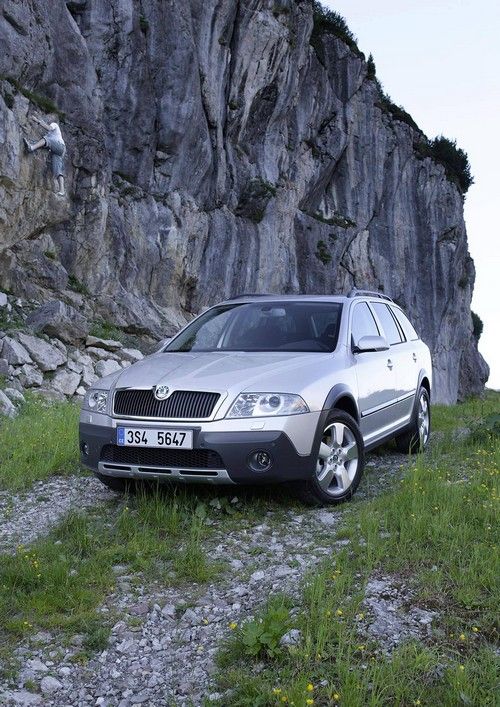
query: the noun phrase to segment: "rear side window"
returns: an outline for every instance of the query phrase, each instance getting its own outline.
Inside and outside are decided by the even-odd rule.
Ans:
[[[391,345],[401,343],[403,339],[398,326],[387,305],[383,303],[372,303],[372,306],[376,313],[381,323],[387,342]]]
[[[419,336],[410,322],[403,312],[399,309],[391,306],[391,309],[398,321],[400,325],[405,333],[408,340],[418,340]]]
[[[359,341],[363,336],[379,336],[379,331],[376,322],[367,304],[365,303],[360,303],[355,306],[352,319],[351,331],[352,335],[352,342],[355,347]]]

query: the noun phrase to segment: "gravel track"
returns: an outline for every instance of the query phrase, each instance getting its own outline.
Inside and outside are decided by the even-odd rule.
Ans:
[[[36,538],[47,534],[70,510],[84,509],[112,499],[116,496],[94,477],[80,476],[69,476],[67,477],[52,477],[48,480],[36,482],[29,490],[15,494],[5,491],[0,492],[0,553],[14,553],[18,544],[26,545],[33,542]]]
[[[14,652],[21,668],[14,682],[0,686],[0,702],[9,705],[46,705],[56,707],[99,705],[107,707],[129,707],[136,704],[167,706],[201,705],[207,696],[215,697],[212,677],[215,671],[215,657],[222,640],[231,634],[230,624],[252,616],[272,593],[283,592],[298,598],[304,575],[327,555],[335,554],[347,541],[334,541],[343,514],[337,509],[293,510],[283,506],[275,511],[269,511],[257,524],[243,519],[241,528],[229,532],[217,526],[203,546],[210,560],[224,560],[226,569],[217,581],[202,585],[192,583],[170,588],[144,581],[140,574],[129,575],[126,567],[116,566],[116,590],[100,608],[104,621],[114,623],[106,650],[95,653],[84,666],[74,662],[74,658],[81,650],[83,636],[74,636],[63,646],[57,633],[41,632],[21,642]],[[47,530],[71,508],[94,505],[116,497],[91,478],[55,479],[52,486],[42,483],[37,490],[15,497],[14,505],[32,524],[22,533],[23,523],[7,519],[11,539],[9,547],[21,537],[23,543]],[[357,493],[362,497],[370,497],[395,481],[407,458],[394,454],[381,458],[370,455],[366,478]],[[54,508],[52,502],[35,500],[38,492],[66,499]],[[5,502],[0,501],[0,518],[4,517]],[[28,510],[22,508],[27,501]]]

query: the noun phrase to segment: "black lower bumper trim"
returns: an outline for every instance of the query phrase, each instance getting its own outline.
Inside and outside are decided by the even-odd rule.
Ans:
[[[308,456],[299,455],[287,435],[280,431],[224,432],[204,432],[200,430],[194,430],[194,450],[164,450],[129,447],[117,447],[116,442],[116,430],[112,428],[80,423],[80,450],[86,445],[87,454],[81,453],[81,461],[83,465],[97,472],[99,463],[107,464],[119,474],[119,467],[131,467],[156,468],[158,475],[168,476],[169,467],[183,467],[182,477],[210,476],[211,469],[226,469],[231,482],[251,484],[300,480],[310,478],[314,470],[315,462],[315,454]],[[272,463],[267,471],[259,472],[253,471],[248,464],[250,456],[258,451],[265,451],[271,457]],[[183,460],[177,456],[181,452],[189,452],[191,456],[185,454]],[[192,475],[189,467],[193,468]]]

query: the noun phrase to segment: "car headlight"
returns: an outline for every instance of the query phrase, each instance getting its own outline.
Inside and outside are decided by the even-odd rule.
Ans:
[[[240,418],[299,414],[309,412],[309,408],[304,401],[299,395],[278,393],[241,393],[236,399],[229,410],[226,417],[231,418]]]
[[[85,397],[84,402],[84,407],[92,411],[100,412],[104,412],[106,409],[109,391],[96,389],[88,391]]]

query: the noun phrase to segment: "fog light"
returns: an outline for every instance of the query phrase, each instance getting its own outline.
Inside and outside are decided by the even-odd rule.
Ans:
[[[86,442],[82,442],[80,446],[81,450],[82,453],[86,456],[88,456],[89,452],[89,447],[87,443]]]
[[[270,455],[266,452],[261,450],[253,453],[250,455],[248,462],[249,467],[254,471],[259,472],[264,472],[268,470],[272,465],[272,461]]]

